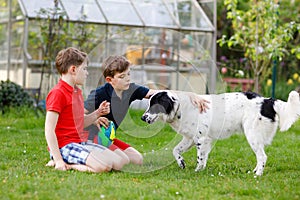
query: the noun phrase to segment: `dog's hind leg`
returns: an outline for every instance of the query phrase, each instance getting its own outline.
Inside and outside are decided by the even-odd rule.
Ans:
[[[183,137],[183,138],[176,146],[173,150],[173,154],[180,168],[184,169],[185,167],[185,162],[182,155],[181,154],[185,152],[193,146],[193,140],[185,137]]]
[[[195,170],[195,171],[199,171],[204,169],[206,166],[207,161],[209,153],[210,153],[211,149],[212,139],[207,137],[203,137],[195,136],[194,138],[194,142],[196,146],[197,150],[197,166]]]
[[[252,171],[255,173],[260,176],[263,174],[263,171],[265,167],[267,159],[267,155],[266,155],[264,150],[264,146],[263,144],[259,144],[256,146],[255,144],[253,147],[251,146],[256,155],[257,163],[257,164],[254,170]]]
[[[252,171],[257,175],[261,176],[265,167],[267,159],[267,155],[266,155],[264,150],[264,146],[263,142],[256,138],[260,133],[258,132],[253,133],[252,131],[252,134],[249,134],[245,133],[249,144],[250,144],[250,146],[254,152],[256,156],[257,164],[254,170]]]

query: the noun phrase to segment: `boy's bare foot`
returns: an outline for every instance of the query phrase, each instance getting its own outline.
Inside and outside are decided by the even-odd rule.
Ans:
[[[54,167],[55,165],[54,161],[52,160],[51,160],[45,165],[48,167]]]
[[[89,167],[85,165],[77,164],[73,164],[69,165],[70,169],[77,170],[83,172],[92,172],[93,170]]]

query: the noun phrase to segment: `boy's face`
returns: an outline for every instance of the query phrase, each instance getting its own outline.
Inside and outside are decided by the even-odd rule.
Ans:
[[[75,68],[76,74],[75,83],[78,85],[82,85],[84,84],[86,79],[88,75],[87,66],[88,68],[87,63],[85,60],[81,65]]]
[[[117,72],[114,76],[113,78],[108,76],[107,78],[106,76],[106,81],[111,84],[114,89],[118,91],[123,91],[128,89],[130,84],[130,68],[129,68],[123,72],[119,73]]]

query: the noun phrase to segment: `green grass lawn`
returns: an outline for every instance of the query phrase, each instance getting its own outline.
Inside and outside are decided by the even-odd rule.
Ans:
[[[130,111],[118,133],[118,137],[130,143],[144,154],[144,166],[126,166],[123,171],[98,174],[85,173],[74,171],[61,172],[44,166],[49,159],[44,136],[44,118],[42,114],[38,119],[33,113],[26,114],[21,110],[16,113],[8,115],[0,116],[0,138],[1,142],[0,159],[0,199],[300,199],[300,122],[296,123],[288,132],[278,132],[271,146],[266,147],[268,159],[264,173],[262,177],[255,177],[252,171],[256,164],[255,157],[243,135],[237,135],[225,140],[216,142],[209,157],[206,170],[199,172],[193,172],[196,165],[196,153],[195,148],[184,154],[187,166],[184,170],[179,169],[172,155],[172,149],[181,138],[174,133],[169,126],[159,123],[148,125],[140,120],[141,112]]]

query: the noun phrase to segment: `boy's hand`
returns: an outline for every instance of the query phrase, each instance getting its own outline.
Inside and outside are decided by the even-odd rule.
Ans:
[[[191,98],[191,100],[194,105],[195,106],[199,108],[199,112],[201,113],[203,112],[207,112],[205,111],[209,108],[207,104],[210,103],[210,102],[202,98],[197,95],[192,95]]]
[[[106,128],[108,128],[109,124],[109,120],[105,117],[100,117],[93,123],[98,127],[99,131],[101,129],[101,125],[102,126]]]
[[[60,161],[55,162],[55,169],[58,170],[65,171],[70,169],[69,165],[64,162],[63,160],[58,160]]]
[[[110,110],[110,103],[106,101],[103,101],[100,105],[98,109],[97,108],[97,113],[99,117],[104,115],[109,114]]]
[[[49,160],[47,164],[44,166],[51,167],[55,167],[55,165],[54,160],[50,159],[52,160]]]

